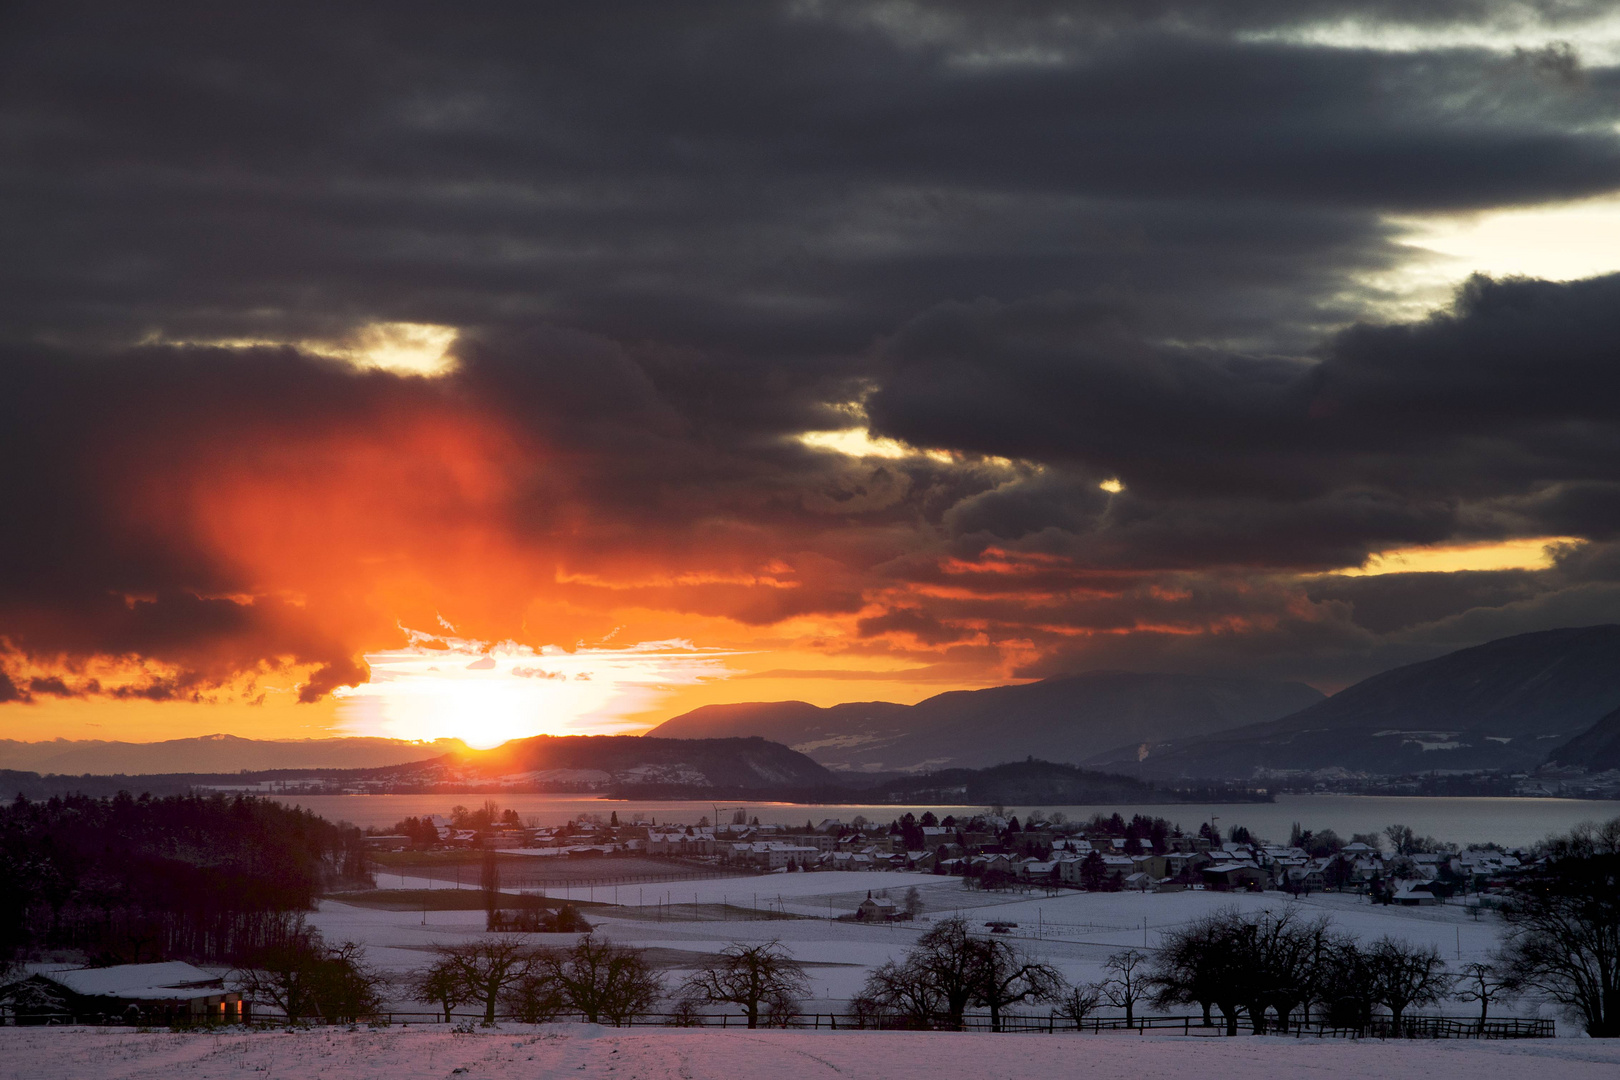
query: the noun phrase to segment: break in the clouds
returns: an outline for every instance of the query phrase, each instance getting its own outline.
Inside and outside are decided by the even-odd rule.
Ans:
[[[1620,190],[1620,26],[1607,3],[1338,3],[917,5],[802,3],[545,7],[13,4],[0,19],[0,453],[0,699],[313,700],[370,678],[367,658],[405,647],[401,628],[448,618],[468,637],[532,648],[678,639],[747,656],[753,674],[963,685],[1094,667],[1256,671],[1336,685],[1390,663],[1508,632],[1620,619],[1620,277],[1587,237],[1612,226]],[[1374,555],[1428,550],[1423,572],[1344,576]],[[1517,225],[1539,213],[1563,223],[1543,239]]]

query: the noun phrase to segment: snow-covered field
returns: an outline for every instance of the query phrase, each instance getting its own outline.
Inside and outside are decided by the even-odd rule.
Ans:
[[[832,1011],[859,991],[870,968],[904,952],[933,919],[961,914],[980,927],[989,918],[1019,923],[1019,943],[1075,981],[1099,981],[1107,956],[1128,947],[1156,946],[1161,933],[1226,905],[1249,910],[1297,905],[1305,916],[1330,915],[1337,927],[1369,940],[1384,934],[1438,947],[1449,964],[1484,959],[1497,942],[1498,928],[1489,916],[1476,922],[1461,905],[1419,908],[1375,906],[1356,896],[1321,893],[1296,901],[1284,895],[1190,891],[1175,893],[988,893],[964,888],[960,878],[895,872],[835,872],[751,876],[619,889],[621,907],[596,906],[585,912],[601,934],[623,944],[655,948],[675,979],[685,953],[694,965],[732,941],[781,940],[799,960],[815,964],[809,971],[815,999],[806,1011]],[[439,911],[423,912],[380,911],[328,900],[311,919],[330,941],[353,940],[364,943],[374,964],[398,972],[424,964],[433,945],[470,939],[483,933],[483,911]],[[869,925],[829,920],[828,915],[850,912],[867,893],[886,891],[897,902],[915,885],[924,903],[923,917],[910,924]],[[769,907],[802,918],[761,921],[679,918],[659,920],[658,901],[680,906],[669,909],[685,917],[701,905],[716,914],[723,903],[731,908]],[[390,876],[385,884],[424,889],[423,880]],[[572,936],[535,935],[537,943],[569,944]],[[1468,1012],[1469,1008],[1454,1004],[1424,1011]],[[589,900],[588,889],[554,894]],[[597,888],[596,901],[612,901],[612,891]]]
[[[1536,1075],[1559,1080],[1607,1080],[1620,1074],[1620,1044],[1614,1041],[1440,1042],[1328,1041],[1241,1037],[1235,1039],[1090,1035],[648,1030],[617,1030],[576,1024],[507,1028],[465,1035],[421,1028],[383,1030],[173,1034],[90,1028],[0,1028],[0,1074],[32,1080],[170,1080],[243,1080],[249,1076],[274,1080],[469,1080],[610,1078],[614,1080],[747,1080],[781,1077],[836,1077],[842,1080],[1049,1080],[1054,1076],[1078,1076],[1093,1080],[1195,1080],[1267,1080],[1273,1078],[1466,1077],[1470,1080],[1513,1080]]]

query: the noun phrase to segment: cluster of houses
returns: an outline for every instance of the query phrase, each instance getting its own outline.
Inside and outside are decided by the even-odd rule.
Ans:
[[[1020,829],[1015,820],[988,813],[963,822],[917,824],[908,818],[904,827],[834,819],[797,826],[762,824],[738,814],[730,823],[659,824],[651,818],[583,817],[558,826],[523,826],[511,816],[471,830],[437,814],[418,821],[441,845],[541,849],[567,856],[640,855],[677,858],[762,872],[907,870],[963,876],[991,888],[1026,887],[1166,891],[1190,888],[1306,893],[1330,889],[1353,889],[1401,905],[1431,905],[1457,890],[1478,891],[1501,885],[1523,868],[1524,853],[1474,849],[1387,856],[1367,843],[1353,842],[1325,855],[1290,846],[1222,841],[1207,835],[1166,835],[1157,839],[1083,834],[1092,830],[1035,821]],[[373,846],[404,846],[415,836],[370,836]]]
[[[1457,891],[1480,891],[1501,887],[1524,868],[1525,853],[1470,849],[1456,852],[1434,852],[1388,857],[1365,843],[1350,843],[1332,854],[1313,856],[1300,847],[1228,843],[1218,847],[1201,837],[1170,837],[1164,851],[1127,854],[1119,837],[1092,841],[1077,837],[1056,842],[1051,858],[1020,857],[1003,852],[971,854],[939,860],[943,871],[994,880],[1002,885],[1172,892],[1188,888],[1245,891],[1277,890],[1299,894],[1332,889],[1360,891],[1388,903],[1406,906],[1432,906]]]

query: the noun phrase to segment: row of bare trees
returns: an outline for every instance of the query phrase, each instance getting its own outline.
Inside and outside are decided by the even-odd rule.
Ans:
[[[887,961],[872,972],[861,994],[849,1005],[850,1016],[862,1025],[961,1030],[968,1008],[988,1008],[993,1030],[1001,1030],[1003,1009],[1031,1000],[1062,1002],[1070,989],[1056,969],[1032,959],[1006,939],[974,936],[963,918],[955,917],[941,921],[924,933],[902,959]]]
[[[784,1023],[795,1017],[810,987],[802,967],[778,941],[731,944],[671,990],[642,951],[587,934],[567,949],[536,946],[520,935],[496,935],[438,948],[433,963],[408,974],[399,990],[416,1000],[435,1003],[449,1022],[455,1009],[472,1005],[487,1024],[501,1016],[532,1023],[576,1014],[591,1022],[622,1025],[666,1002],[676,1015],[692,1019],[714,1005],[736,1007],[749,1027]],[[315,931],[306,929],[287,942],[260,951],[236,976],[250,1000],[284,1014],[289,1021],[352,1022],[377,1013],[392,988],[390,979],[368,962],[363,947],[351,941],[329,946]]]
[[[849,1010],[861,1025],[962,1030],[968,1009],[988,1010],[991,1030],[1002,1030],[1004,1010],[1025,1002],[1044,1002],[1067,1021],[1079,1025],[1105,1003],[1123,1011],[1127,1026],[1135,1025],[1138,1006],[1203,1006],[1206,1025],[1218,1009],[1231,1035],[1246,1013],[1255,1033],[1265,1033],[1273,1016],[1280,1031],[1312,1004],[1325,1006],[1332,1022],[1348,1027],[1365,1028],[1376,1006],[1388,1008],[1397,1031],[1408,1009],[1438,1000],[1453,988],[1437,951],[1385,937],[1365,947],[1349,936],[1333,932],[1328,919],[1306,920],[1293,910],[1245,916],[1230,908],[1191,923],[1168,937],[1156,955],[1128,949],[1108,957],[1102,982],[1072,985],[1050,966],[1034,960],[1007,939],[974,935],[963,918],[945,919],[922,935],[904,957],[878,966]],[[1500,996],[1503,984],[1487,971],[1472,985],[1483,1006]]]
[[[1408,1009],[1440,1000],[1451,992],[1452,982],[1436,949],[1385,936],[1365,945],[1350,935],[1333,930],[1329,917],[1306,918],[1293,908],[1244,915],[1231,907],[1200,918],[1165,936],[1142,981],[1145,998],[1158,1008],[1194,1004],[1202,1007],[1206,1024],[1213,1024],[1212,1011],[1219,1011],[1229,1034],[1235,1034],[1245,1014],[1255,1034],[1265,1033],[1274,1018],[1277,1030],[1284,1031],[1311,1006],[1320,1006],[1329,1025],[1359,1029],[1368,1026],[1375,1006],[1388,1009],[1396,1033]]]
[[[517,936],[492,936],[464,944],[441,946],[434,963],[411,974],[407,990],[415,999],[437,1003],[448,1021],[455,1007],[470,1004],[482,1009],[484,1022],[492,1024],[499,1013],[527,1022],[540,1022],[565,1014],[577,1014],[592,1022],[625,1024],[667,1000],[675,1015],[691,1022],[704,1010],[717,1005],[738,1008],[748,1027],[785,1023],[797,1016],[810,985],[802,967],[777,940],[758,944],[732,943],[670,991],[640,949],[621,946],[588,934],[566,950],[533,946]]]
[[[563,1013],[577,1013],[589,1021],[619,1025],[653,1009],[665,991],[660,977],[649,965],[642,950],[625,947],[588,933],[567,949],[532,946],[518,936],[491,936],[463,944],[441,946],[433,963],[411,974],[407,990],[413,998],[438,1004],[448,1021],[454,1008],[470,1004],[482,1010],[484,1023],[494,1023],[499,1013],[527,1022],[542,1022]]]

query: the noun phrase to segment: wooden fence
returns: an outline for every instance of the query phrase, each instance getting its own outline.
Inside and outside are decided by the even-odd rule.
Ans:
[[[1270,1031],[1274,1035],[1300,1038],[1523,1039],[1556,1037],[1553,1019],[1508,1018],[1484,1022],[1457,1017],[1420,1015],[1404,1017],[1398,1034],[1390,1017],[1375,1018],[1364,1028],[1344,1028],[1320,1022],[1295,1022],[1285,1031]],[[1129,1023],[1122,1017],[1090,1017],[1078,1022],[1054,1015],[1003,1013],[998,1033],[1128,1033],[1198,1037],[1224,1037],[1227,1031],[1222,1020],[1206,1026],[1202,1015],[1136,1017]],[[808,1013],[760,1024],[764,1027],[819,1030],[915,1030],[914,1026],[894,1017],[858,1021],[846,1014]],[[746,1017],[739,1013],[682,1014],[641,1013],[619,1026],[746,1029]],[[60,1013],[3,1018],[0,1022],[32,1024],[78,1024],[128,1026],[121,1018]],[[365,1017],[360,1024],[381,1026],[399,1024],[439,1025],[448,1021],[442,1012],[382,1012]],[[994,1029],[989,1014],[971,1013],[964,1016],[962,1031],[991,1033]],[[483,1013],[451,1012],[448,1023],[469,1028],[482,1024]],[[284,1024],[256,1010],[254,1024],[277,1026]],[[563,1014],[555,1020],[583,1020],[579,1014]],[[300,1021],[317,1025],[322,1021]],[[1249,1034],[1245,1027],[1238,1034]]]

